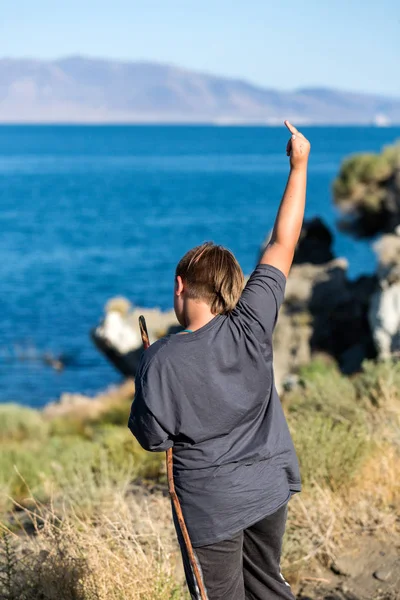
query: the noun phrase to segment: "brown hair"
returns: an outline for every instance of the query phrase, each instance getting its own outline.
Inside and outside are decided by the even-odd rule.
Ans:
[[[188,251],[179,262],[176,269],[176,276],[180,276],[185,284],[185,289],[189,298],[202,300],[210,304],[212,314],[223,314],[232,311],[238,302],[244,286],[244,277],[241,267],[232,252],[220,245],[216,245],[212,242],[207,242]]]

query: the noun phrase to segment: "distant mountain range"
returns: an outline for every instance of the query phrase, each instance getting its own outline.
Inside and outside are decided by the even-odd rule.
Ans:
[[[296,123],[325,124],[373,124],[382,125],[400,123],[400,100],[376,95],[348,92],[322,88],[310,88],[287,92],[256,86],[243,80],[214,76],[163,64],[144,62],[127,62],[88,58],[77,56],[51,61],[20,59],[0,59],[0,123],[54,123],[197,123],[238,124],[242,123],[269,124],[280,123],[285,117]]]

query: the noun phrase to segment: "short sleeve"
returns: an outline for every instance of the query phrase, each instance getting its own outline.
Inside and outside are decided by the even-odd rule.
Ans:
[[[280,270],[271,265],[263,264],[259,264],[251,275],[232,314],[243,321],[264,339],[271,337],[276,323],[279,310],[283,302],[286,282],[286,277]]]
[[[148,376],[148,368],[143,376],[140,367],[135,379],[135,396],[132,405],[128,423],[129,428],[142,447],[146,450],[151,451],[165,451],[173,446],[173,442],[167,430],[166,424],[162,422],[162,411],[158,411],[157,407],[162,405],[162,397],[154,389],[150,395],[145,381]],[[159,416],[156,415],[157,412],[161,412]]]

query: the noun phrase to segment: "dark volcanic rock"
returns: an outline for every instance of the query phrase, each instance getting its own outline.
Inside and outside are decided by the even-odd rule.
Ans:
[[[354,282],[348,280],[346,270],[341,266],[333,265],[329,263],[325,275],[315,282],[309,304],[310,311],[313,316],[313,334],[310,341],[312,351],[323,351],[335,357],[344,372],[351,373],[358,370],[364,358],[373,358],[375,354],[368,318],[368,310],[371,297],[376,288],[376,276],[362,277]]]
[[[313,354],[322,352],[335,358],[343,371],[349,373],[357,371],[365,358],[374,358],[375,352],[368,316],[368,311],[371,297],[376,288],[376,280],[374,276],[361,278],[354,282],[347,279],[347,262],[343,259],[335,259],[322,265],[302,264],[293,266],[286,286],[286,298],[279,317],[275,338],[275,352],[276,368],[281,378],[301,365],[307,363]]]
[[[332,251],[333,236],[329,229],[318,216],[312,219],[304,221],[295,254],[293,264],[302,264],[306,263],[317,264],[324,264],[334,259],[334,255]],[[264,241],[260,248],[258,259],[260,260],[265,249],[271,238],[272,230]]]
[[[332,247],[333,237],[329,229],[318,216],[304,223],[295,255],[294,264],[312,263],[315,264],[323,264],[333,259],[334,255],[332,251]]]
[[[343,259],[334,259],[332,251],[332,234],[324,223],[318,218],[304,223],[303,229],[293,265],[287,282],[285,300],[281,310],[274,338],[275,350],[275,366],[278,381],[283,381],[288,374],[309,361],[314,353],[324,353],[333,357],[345,373],[352,373],[358,370],[364,358],[372,358],[376,356],[368,314],[372,296],[377,288],[377,278],[373,276],[364,276],[354,281],[350,281],[347,276],[347,261]]]

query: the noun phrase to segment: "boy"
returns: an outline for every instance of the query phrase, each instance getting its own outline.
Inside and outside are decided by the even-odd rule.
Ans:
[[[289,122],[284,123],[292,134],[286,148],[291,169],[270,242],[244,289],[243,273],[234,256],[227,249],[208,243],[192,249],[182,258],[177,267],[174,295],[174,307],[178,320],[185,331],[159,339],[143,355],[136,378],[136,391],[128,426],[142,446],[149,451],[163,451],[173,447],[175,486],[209,600],[253,600],[294,599],[291,589],[280,572],[280,556],[289,499],[301,486],[297,460],[287,425],[274,384],[273,368],[272,335],[301,228],[304,214],[309,143]],[[189,590],[194,600],[199,597],[182,540],[177,527]]]

